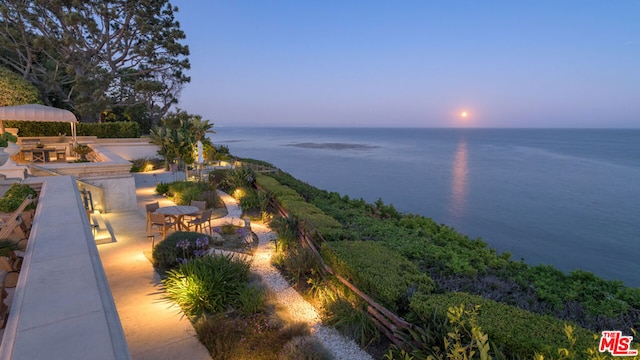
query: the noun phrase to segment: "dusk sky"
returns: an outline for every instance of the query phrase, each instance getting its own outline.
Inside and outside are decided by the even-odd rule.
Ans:
[[[180,7],[176,17],[187,36],[185,43],[190,47],[191,81],[182,92],[179,107],[213,122],[217,126],[340,126],[363,127],[587,127],[640,128],[640,2],[628,0],[618,1],[308,1],[209,1],[175,0],[171,4]]]

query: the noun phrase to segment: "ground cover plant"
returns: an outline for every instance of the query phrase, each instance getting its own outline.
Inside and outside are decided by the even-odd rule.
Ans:
[[[628,335],[640,325],[640,289],[626,287],[619,282],[603,280],[587,272],[579,271],[567,274],[546,266],[530,266],[521,261],[513,261],[508,253],[499,254],[480,239],[470,239],[451,228],[421,216],[399,213],[390,205],[386,205],[380,200],[373,204],[317,189],[296,179],[285,173],[270,176],[258,176],[256,183],[273,193],[276,200],[280,197],[286,202],[305,200],[341,223],[340,229],[319,230],[331,246],[345,241],[375,243],[387,250],[389,254],[397,254],[411,262],[424,274],[432,278],[435,283],[434,292],[450,299],[461,300],[452,296],[453,292],[462,292],[490,302],[481,304],[486,308],[478,315],[486,327],[489,336],[508,344],[507,355],[530,357],[534,351],[555,353],[566,338],[563,331],[566,322],[578,324],[574,333],[578,343],[594,340],[591,334],[608,329],[621,329]],[[554,337],[545,348],[539,343],[532,346],[530,342],[515,345],[506,341],[505,334],[513,330],[527,335],[527,328],[509,328],[509,322],[504,321],[520,311],[533,311],[537,322],[551,326],[554,330],[546,331]],[[416,309],[426,308],[419,303],[434,295],[411,298],[411,310],[398,315],[416,320],[422,326],[428,317],[416,313]],[[341,274],[359,273],[357,262],[350,264],[346,259],[356,258],[358,253],[347,251],[340,256],[345,266]],[[357,286],[367,287],[366,282],[352,276]],[[546,316],[555,320],[552,325],[541,320]],[[452,301],[443,308],[461,305]],[[384,297],[374,294],[379,302]],[[429,295],[423,291],[414,294]]]
[[[223,250],[231,251],[248,254],[252,254],[258,245],[258,236],[251,231],[243,226],[238,226],[228,223],[211,229],[213,238],[211,243],[212,247]]]

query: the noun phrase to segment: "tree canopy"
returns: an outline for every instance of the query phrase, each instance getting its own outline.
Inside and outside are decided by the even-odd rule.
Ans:
[[[178,9],[170,4],[168,0],[89,0],[85,1],[69,0],[5,0],[0,5],[0,63],[19,74],[38,88],[46,105],[70,109],[84,122],[96,122],[105,111],[113,108],[143,105],[152,124],[156,124],[177,100],[182,85],[190,81],[184,72],[190,68],[188,47],[179,42],[186,37],[173,15]]]

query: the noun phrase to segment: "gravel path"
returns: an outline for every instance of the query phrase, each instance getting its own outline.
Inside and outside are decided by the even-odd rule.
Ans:
[[[268,227],[258,224],[251,224],[252,231],[259,237],[259,244],[254,254],[252,264],[252,270],[259,274],[263,280],[276,295],[277,301],[288,309],[291,319],[298,321],[304,321],[309,324],[313,336],[320,340],[325,347],[332,353],[335,359],[344,360],[372,360],[371,356],[359,347],[354,341],[343,336],[334,328],[322,325],[319,315],[314,308],[297,293],[271,264],[270,260],[274,250],[274,244],[271,240],[276,236]],[[241,211],[236,200],[228,194],[218,192],[227,207],[228,213],[226,217],[212,221],[212,226],[218,226],[230,221],[234,223],[240,222]]]

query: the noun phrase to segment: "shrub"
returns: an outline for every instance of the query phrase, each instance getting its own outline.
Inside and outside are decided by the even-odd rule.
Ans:
[[[281,245],[281,249],[286,251],[288,249],[298,243],[297,237],[298,233],[298,221],[296,217],[290,215],[286,217],[278,216],[273,218],[269,225],[273,230],[277,232],[278,236],[278,241]]]
[[[203,192],[202,192],[197,199],[197,200],[206,202],[206,207],[209,208],[225,208],[224,202],[222,200],[215,190],[207,190]]]
[[[478,296],[461,293],[448,293],[446,294],[430,295],[418,294],[411,299],[411,308],[417,317],[424,322],[430,322],[434,313],[441,318],[445,318],[447,309],[458,306],[462,304],[474,308],[479,305],[479,311],[477,315],[477,323],[488,336],[490,341],[501,347],[507,355],[529,358],[536,352],[550,356],[556,355],[558,349],[567,347],[567,341],[563,322],[555,318],[536,314]],[[592,345],[594,334],[585,329],[577,327],[574,333],[577,339],[576,351],[582,352]]]
[[[378,301],[384,306],[394,311],[408,306],[409,299],[416,292],[430,293],[434,288],[434,282],[429,276],[419,271],[416,266],[406,259],[377,242],[369,241],[343,241],[322,243],[322,254],[324,259],[335,272],[352,281],[356,287],[368,294]]]
[[[7,147],[9,142],[14,143],[18,142],[17,141],[17,137],[12,134],[8,132],[4,132],[6,133],[0,134],[0,148],[4,148]]]
[[[577,270],[573,271],[568,275],[550,266],[539,265],[539,266],[530,267],[525,271],[519,273],[519,277],[528,283],[532,283],[538,298],[554,305],[558,309],[562,309],[565,303],[572,302],[578,302],[583,305],[587,315],[593,316],[602,315],[612,318],[616,318],[625,315],[630,316],[629,309],[640,307],[640,289],[626,287],[621,281],[611,281],[602,279],[587,271]]]
[[[87,160],[86,156],[94,151],[91,147],[85,144],[77,144],[73,149],[73,150],[76,154],[80,155],[80,160],[85,161]]]
[[[194,186],[192,187],[188,187],[179,192],[173,192],[173,200],[176,204],[181,205],[189,205],[192,200],[199,200],[202,193],[206,190],[198,186]]]
[[[361,309],[354,308],[346,299],[339,298],[334,301],[330,301],[324,305],[326,311],[325,318],[326,323],[334,327],[346,336],[357,342],[361,347],[365,348],[373,343],[377,343],[380,339],[380,334],[369,315]]]
[[[285,185],[281,185],[277,180],[271,177],[264,175],[258,175],[256,178],[256,183],[265,190],[272,193],[276,198],[285,198],[286,196],[290,196],[298,199],[303,200],[302,196],[301,196],[293,189]]]
[[[249,315],[261,312],[265,309],[266,304],[265,302],[266,290],[263,285],[259,284],[255,284],[253,285],[249,285],[241,289],[238,294],[238,300],[240,307],[240,312],[244,315]]]
[[[202,317],[193,325],[198,335],[199,340],[206,346],[213,359],[232,359],[235,352],[235,349],[242,336],[242,331],[234,320],[222,314],[220,314],[210,317]]]
[[[5,127],[20,129],[19,133],[21,137],[28,137],[51,136],[58,136],[59,134],[70,133],[71,129],[69,123],[63,122],[46,122],[24,121],[5,121]]]
[[[165,195],[169,192],[170,188],[168,183],[165,183],[161,182],[156,185],[156,193],[160,195]]]
[[[293,338],[285,344],[278,355],[278,360],[326,360],[333,359],[333,357],[329,351],[325,348],[319,340],[311,336],[299,336]]]
[[[404,349],[392,344],[390,351],[385,355],[384,359],[408,358],[410,354],[411,358],[430,359],[505,359],[504,354],[495,347],[491,348],[488,337],[477,324],[478,306],[471,308],[464,305],[448,308],[446,315],[446,323],[436,319],[439,317],[434,315],[434,319],[425,329],[417,327],[410,330],[410,334],[403,343]]]
[[[77,123],[77,132],[78,136],[95,136],[99,138],[139,138],[141,134],[140,125],[136,122],[119,121],[121,122],[91,123]],[[40,135],[32,135],[35,136],[42,136]]]
[[[120,121],[122,122],[90,123],[77,123],[77,136],[95,136],[99,138],[139,138],[141,134],[140,125],[136,122]],[[20,129],[20,135],[24,137],[53,136],[57,136],[60,134],[69,133],[70,128],[68,123],[17,121],[8,121],[6,127],[15,127]]]
[[[216,192],[215,187],[211,188],[209,184],[205,182],[177,181],[176,182],[166,183],[158,183],[156,186],[156,193],[167,196],[169,198],[178,205],[186,205],[190,204],[192,200],[205,201],[207,208],[221,208],[225,205]]]
[[[194,259],[186,263],[182,263],[177,269],[169,270],[166,278],[162,280],[166,293],[165,297],[179,305],[187,317],[196,319],[203,315],[219,313],[229,308],[240,308],[239,294],[246,285],[249,274],[250,262],[231,255],[213,255]]]
[[[244,188],[244,196],[240,200],[240,206],[244,212],[251,210],[256,210],[260,209],[260,199],[257,192],[253,189],[249,188]]]
[[[30,195],[35,199],[37,195],[36,191],[27,184],[19,184],[15,183],[7,190],[2,198],[0,198],[0,212],[10,213],[18,209],[24,200]],[[35,202],[33,202],[24,210],[30,210],[36,208]]]
[[[226,184],[226,177],[229,171],[229,170],[220,169],[216,169],[208,173],[208,181],[209,183],[226,190],[223,185]]]
[[[256,177],[255,172],[249,168],[237,168],[230,170],[229,169],[222,180],[221,178],[219,185],[225,189],[232,190],[237,188],[248,187],[252,187],[253,182]]]
[[[132,166],[130,172],[134,173],[143,172],[147,172],[163,168],[164,164],[164,160],[154,158],[148,159],[150,158],[143,158],[139,159],[135,159],[131,160]]]
[[[299,246],[293,246],[286,252],[282,261],[282,264],[289,279],[295,284],[312,277],[317,274],[320,265],[320,261],[310,249]]]
[[[176,232],[169,235],[155,246],[152,253],[153,264],[159,271],[163,272],[177,266],[182,258],[190,259],[201,253],[193,254],[197,250],[203,250],[201,246],[196,246],[197,242],[201,244],[206,240],[207,243],[211,241],[211,237],[207,235],[195,232]],[[178,246],[179,243],[185,241],[190,245],[186,246]]]

